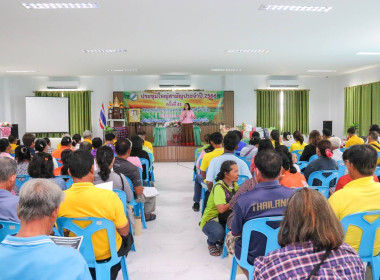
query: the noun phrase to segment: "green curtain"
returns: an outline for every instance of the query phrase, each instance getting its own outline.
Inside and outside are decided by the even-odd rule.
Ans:
[[[362,85],[350,87],[345,88],[345,133],[347,129],[355,123],[359,123],[359,127],[358,134],[362,136],[367,135],[368,129],[372,122],[372,87],[371,83],[366,85]]]
[[[304,134],[309,134],[309,90],[283,90],[284,98],[284,105],[283,127],[282,131],[288,131],[292,133],[297,130]]]
[[[257,97],[257,126],[263,128],[274,127],[278,129],[280,128],[280,90],[260,90],[262,89],[256,91]]]
[[[380,83],[373,83],[372,86],[372,107],[371,124],[380,124]]]
[[[92,130],[91,113],[91,91],[61,91],[57,92],[53,91],[35,91],[35,96],[48,97],[69,97],[69,134],[72,135],[76,133],[81,134],[86,130]],[[37,133],[36,137],[40,138],[43,137],[61,137],[61,133]]]

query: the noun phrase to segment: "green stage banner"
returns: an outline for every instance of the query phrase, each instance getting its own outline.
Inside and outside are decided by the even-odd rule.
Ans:
[[[224,91],[134,91],[130,92],[124,92],[124,104],[127,109],[140,109],[140,119],[142,123],[160,123],[169,122],[174,120],[178,120],[185,103],[189,103],[194,113],[196,118],[193,122],[200,123],[219,123],[223,122]]]

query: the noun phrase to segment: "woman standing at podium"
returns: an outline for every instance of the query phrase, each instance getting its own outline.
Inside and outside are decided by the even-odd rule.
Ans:
[[[193,119],[195,119],[195,116],[191,108],[189,103],[185,103],[184,108],[184,109],[181,113],[180,117],[180,121],[182,125],[181,144],[181,146],[193,146],[195,145],[194,138],[193,123]]]

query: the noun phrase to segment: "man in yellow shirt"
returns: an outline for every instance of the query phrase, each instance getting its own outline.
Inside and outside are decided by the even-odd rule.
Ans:
[[[354,127],[350,127],[347,131],[347,139],[348,139],[345,145],[345,148],[349,148],[350,146],[364,144],[364,140],[356,135],[356,131]]]
[[[360,212],[380,210],[380,183],[374,182],[373,177],[376,168],[377,154],[374,148],[369,145],[357,145],[350,148],[347,153],[348,160],[345,162],[349,175],[353,180],[342,189],[333,194],[329,200],[330,205],[339,219],[340,220],[349,215]],[[349,227],[345,237],[345,242],[352,246],[357,252],[360,244],[361,230],[355,227]],[[380,233],[376,235],[374,253],[376,256],[380,251]],[[379,216],[371,217],[372,219],[367,219],[371,222]]]
[[[379,134],[378,133],[374,131],[370,131],[368,137],[368,144],[371,146],[378,152],[380,151],[380,145],[378,141]],[[380,163],[380,157],[378,157],[377,164],[378,166]]]
[[[91,217],[104,218],[113,222],[116,229],[116,245],[119,256],[123,255],[127,255],[133,242],[133,238],[129,232],[129,224],[124,211],[123,205],[117,194],[111,191],[97,188],[93,185],[94,177],[94,168],[93,164],[94,160],[92,154],[86,150],[78,150],[74,152],[69,160],[69,175],[73,178],[74,184],[69,189],[65,191],[65,198],[60,207],[58,217],[69,217],[74,218]],[[100,231],[94,234],[92,238],[96,261],[107,260],[110,256],[110,250],[107,235],[104,231]],[[118,272],[121,268],[120,263],[111,268],[111,279],[116,279]],[[84,227],[88,224],[84,222],[79,225]],[[94,269],[90,269],[91,274],[95,275]]]
[[[153,155],[154,150],[153,152],[153,147],[152,143],[146,140],[146,132],[144,131],[139,131],[138,134],[138,136],[144,140],[144,144],[143,145],[148,148],[151,152]]]
[[[88,142],[92,144],[92,135],[91,131],[87,130],[86,129],[83,133],[83,140],[84,142]]]

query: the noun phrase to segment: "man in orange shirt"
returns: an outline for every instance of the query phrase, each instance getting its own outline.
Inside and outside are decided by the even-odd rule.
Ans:
[[[71,149],[72,147],[71,142],[72,144],[71,138],[67,136],[64,136],[61,141],[61,145],[60,149],[55,150],[52,154],[51,154],[53,158],[56,158],[59,163],[62,163],[60,159],[61,159],[61,155],[62,151],[67,149]]]

